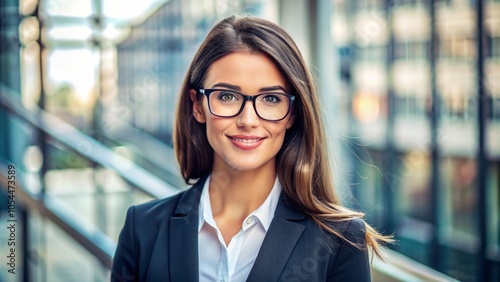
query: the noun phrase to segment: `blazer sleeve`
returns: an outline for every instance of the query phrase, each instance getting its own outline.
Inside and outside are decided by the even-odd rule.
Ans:
[[[139,281],[137,262],[137,250],[134,233],[135,233],[135,223],[134,221],[135,207],[130,207],[128,210],[124,226],[119,236],[117,247],[113,261],[111,276],[111,282],[134,281]]]
[[[328,277],[328,281],[371,281],[370,272],[370,268],[368,254],[365,239],[366,228],[363,220],[355,217],[349,224],[348,228],[344,234],[345,238],[361,247],[360,249],[346,242],[342,242],[335,260],[330,270],[330,274]]]

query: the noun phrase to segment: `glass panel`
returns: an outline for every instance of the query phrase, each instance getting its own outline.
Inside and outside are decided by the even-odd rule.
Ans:
[[[96,84],[94,68],[95,54],[91,50],[82,48],[65,50],[56,49],[50,50],[44,58],[46,66],[46,74],[44,82],[44,89],[46,96],[45,109],[50,112],[56,115],[65,121],[82,130],[89,130],[93,116],[93,108],[96,101],[95,82]]]
[[[98,261],[80,245],[50,221],[45,220],[33,212],[30,219],[30,228],[32,260],[31,259],[32,273],[36,281],[105,281],[109,280],[108,274],[99,261]]]
[[[491,263],[492,271],[492,281],[496,281],[500,279],[500,263],[499,259],[500,257],[500,164],[497,162],[490,164],[488,187],[487,193],[488,197],[488,210],[487,214],[489,219],[487,223],[489,227],[488,234],[488,246],[487,248],[489,256],[496,255],[496,261]]]
[[[95,210],[95,224],[109,236],[113,241],[117,242],[119,234],[125,221],[126,211],[130,206],[135,205],[149,201],[154,198],[136,189],[130,189],[128,184],[124,182],[124,180],[111,170],[103,168],[95,168],[95,175],[99,188],[92,199]]]
[[[439,44],[439,53],[436,67],[437,77],[437,88],[440,98],[440,122],[441,126],[439,140],[440,149],[446,154],[458,155],[464,157],[471,157],[475,155],[477,150],[477,124],[476,57],[475,11],[472,6],[454,2],[446,6],[438,6],[436,13],[437,20],[436,25]]]
[[[439,148],[443,157],[440,161],[440,174],[441,180],[440,194],[443,201],[439,206],[442,225],[440,229],[440,241],[444,245],[443,250],[444,264],[445,271],[460,279],[466,280],[471,279],[479,266],[475,254],[480,242],[478,220],[478,206],[477,165],[476,158],[478,147],[478,136],[477,115],[478,101],[477,85],[483,81],[477,79],[477,53],[476,46],[477,42],[475,10],[473,1],[467,2],[451,1],[448,5],[438,6],[436,13],[437,20],[436,24],[439,46],[436,69],[437,75],[437,90],[440,97],[440,126],[438,136]]]
[[[440,172],[442,177],[441,188],[440,188],[443,201],[439,206],[442,225],[440,231],[440,240],[443,245],[444,270],[451,275],[460,279],[467,280],[473,278],[479,263],[475,254],[479,244],[478,208],[477,203],[478,197],[477,193],[478,189],[476,180],[477,172],[477,164],[474,159],[453,157],[442,158]]]
[[[21,52],[21,58],[22,70],[21,74],[22,100],[24,106],[28,109],[33,109],[39,104],[41,86],[40,75],[40,45],[36,42],[31,42],[23,48]]]
[[[442,159],[441,164],[442,184],[442,193],[444,201],[441,206],[442,223],[444,223],[443,230],[443,238],[449,238],[455,240],[464,247],[470,247],[477,246],[478,242],[479,230],[477,224],[477,193],[478,189],[475,180],[477,173],[477,165],[475,160],[466,158],[449,158]]]
[[[488,219],[487,224],[488,228],[487,233],[488,244],[487,251],[489,255],[496,254],[496,262],[491,262],[492,272],[491,281],[500,281],[500,161],[500,129],[500,29],[498,29],[500,18],[500,1],[496,0],[487,0],[485,4],[484,30],[486,39],[485,45],[485,78],[481,80],[488,96],[488,101],[490,105],[488,122],[486,124],[487,149],[489,165],[487,195],[487,213]]]
[[[46,192],[50,195],[55,196],[60,199],[71,209],[84,220],[97,227],[113,239],[117,240],[126,215],[126,210],[129,206],[150,200],[153,198],[134,188],[111,170],[100,167],[93,166],[90,161],[86,160],[76,153],[68,151],[65,147],[57,143],[53,142],[49,145],[50,159],[50,166],[45,176]]]
[[[366,213],[367,220],[372,224],[380,226],[384,223],[384,219],[387,215],[387,210],[383,200],[382,190],[381,187],[387,187],[387,182],[392,179],[384,179],[383,170],[384,172],[383,153],[375,150],[369,150],[364,146],[359,144],[351,143],[349,149],[355,157],[353,161],[354,172],[352,177],[353,185],[350,186],[350,190],[355,198],[355,200],[347,198],[347,204],[356,209],[360,209]]]
[[[459,158],[447,158],[442,160],[441,166],[441,171],[443,175],[443,193],[445,201],[442,209],[444,217],[443,220],[444,226],[443,230],[450,236],[463,236],[472,240],[478,240],[473,237],[478,236],[477,216],[477,208],[476,204],[477,198],[477,189],[475,179],[477,173],[476,168],[476,163],[473,159]]]
[[[488,244],[491,248],[496,249],[500,251],[500,164],[496,163],[490,163],[489,176],[488,187],[487,191],[488,199],[488,214],[489,220],[488,225],[490,228],[488,234]]]
[[[460,281],[477,281],[477,274],[479,270],[479,262],[476,256],[471,255],[468,250],[464,250],[467,248],[461,248],[461,249],[446,247],[441,247],[440,251],[442,259],[442,271],[448,275],[457,279]]]
[[[475,250],[479,245],[479,231],[477,223],[478,211],[477,164],[475,159],[478,147],[477,106],[477,91],[476,60],[477,52],[476,47],[475,10],[471,2],[452,1],[446,5],[438,6],[436,12],[436,24],[439,46],[436,69],[437,75],[437,89],[440,99],[440,125],[437,138],[442,157],[440,165],[440,194],[443,201],[439,205],[441,220],[440,232],[441,242],[445,245],[443,253],[446,260],[445,271],[463,280],[472,279],[467,273],[474,273],[478,267],[477,261],[474,257]]]
[[[395,210],[397,225],[396,234],[398,238],[398,243],[394,248],[413,259],[426,264],[430,264],[430,243],[434,228],[432,224],[433,217],[432,212],[431,192],[430,188],[431,178],[431,159],[426,147],[416,150],[410,150],[400,154],[394,162],[395,168],[392,174],[394,184],[393,191],[395,198]]]
[[[431,167],[430,158],[427,152],[421,151],[410,151],[403,154],[399,157],[398,163],[400,175],[399,196],[399,208],[396,212],[402,216],[407,216],[419,220],[430,222],[432,221],[432,207],[429,198],[431,198],[430,190],[429,188]]]

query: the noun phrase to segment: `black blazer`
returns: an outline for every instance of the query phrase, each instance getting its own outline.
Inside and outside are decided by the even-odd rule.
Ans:
[[[125,224],[120,235],[113,263],[111,281],[198,281],[198,206],[201,193],[206,177],[189,189],[171,197],[128,208]],[[370,273],[367,248],[360,250],[320,228],[311,218],[295,207],[288,201],[282,192],[274,217],[247,280],[249,281],[370,281]],[[365,225],[361,219],[333,223],[331,227],[340,232],[348,239],[364,246]]]

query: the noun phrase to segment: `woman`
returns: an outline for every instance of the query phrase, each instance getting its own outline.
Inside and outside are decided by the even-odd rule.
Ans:
[[[165,281],[369,281],[370,277],[367,245],[379,256],[379,242],[387,242],[391,239],[379,234],[361,219],[363,215],[343,207],[339,202],[334,191],[326,147],[325,135],[321,122],[319,103],[310,74],[298,49],[288,34],[277,25],[259,18],[233,16],[218,23],[208,34],[191,63],[180,93],[174,136],[175,151],[186,183],[194,183],[193,187],[172,197],[132,207],[128,211],[126,222],[120,236],[113,267],[112,280]]]

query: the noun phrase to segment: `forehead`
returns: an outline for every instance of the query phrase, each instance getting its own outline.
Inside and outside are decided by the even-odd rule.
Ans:
[[[235,52],[222,57],[212,63],[207,71],[204,87],[208,88],[218,83],[225,83],[237,86],[244,92],[252,92],[258,89],[273,86],[280,86],[288,90],[285,77],[274,61],[264,54],[257,52],[242,51],[244,52]]]

